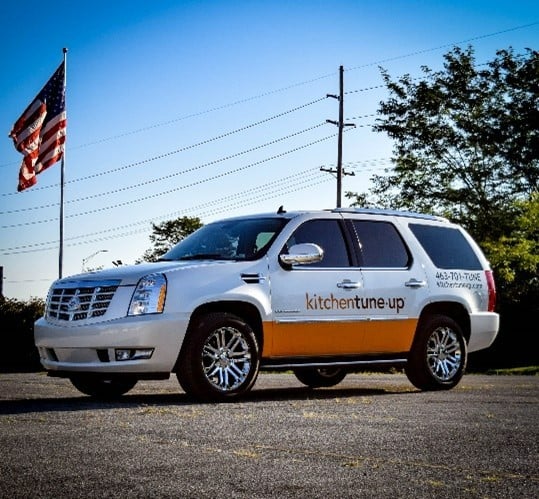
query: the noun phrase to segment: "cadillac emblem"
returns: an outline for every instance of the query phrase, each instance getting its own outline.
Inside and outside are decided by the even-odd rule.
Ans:
[[[81,303],[79,297],[75,294],[68,302],[66,307],[66,311],[70,313],[75,312],[80,309]]]

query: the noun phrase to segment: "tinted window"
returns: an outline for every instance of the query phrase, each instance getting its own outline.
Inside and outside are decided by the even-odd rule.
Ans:
[[[481,270],[482,266],[474,251],[462,233],[457,228],[435,226],[416,224],[409,224],[410,228],[436,267],[443,269]]]
[[[259,258],[264,254],[288,220],[281,218],[261,218],[259,219],[234,219],[215,222],[202,227],[181,241],[163,256],[161,260],[216,259],[251,260]]]
[[[375,221],[353,220],[354,227],[359,240],[362,259],[361,264],[363,267],[394,268],[401,268],[409,266],[409,254],[396,228],[391,223]]]
[[[320,246],[324,251],[324,256],[322,261],[308,265],[308,267],[346,267],[350,265],[349,257],[346,244],[343,235],[340,224],[337,220],[310,220],[299,226],[288,241],[286,247],[302,243],[314,243]]]

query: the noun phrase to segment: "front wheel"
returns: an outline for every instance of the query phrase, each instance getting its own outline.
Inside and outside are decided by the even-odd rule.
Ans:
[[[200,400],[207,401],[222,401],[234,399],[249,391],[256,379],[259,369],[259,349],[255,334],[249,324],[237,316],[227,313],[212,313],[197,319],[189,330],[180,354],[177,372],[178,381],[186,393]]]
[[[138,380],[131,378],[106,378],[84,375],[70,376],[70,380],[74,387],[81,392],[94,398],[108,400],[118,398],[132,389],[136,384]]]
[[[439,390],[450,389],[456,386],[463,376],[467,360],[467,347],[462,330],[458,323],[449,317],[442,315],[434,315],[425,319],[420,325],[416,334],[405,370],[407,377],[414,386],[421,390]]]
[[[318,368],[307,367],[305,368],[298,368],[293,371],[297,379],[303,384],[312,388],[321,387],[329,387],[334,386],[342,381],[347,374],[345,370],[336,367]]]

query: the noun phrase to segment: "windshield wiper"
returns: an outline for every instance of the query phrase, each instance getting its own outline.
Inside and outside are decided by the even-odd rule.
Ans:
[[[196,254],[183,256],[178,258],[178,260],[187,260],[218,259],[222,259],[227,260],[232,258],[220,254],[212,253],[199,253],[201,254]]]

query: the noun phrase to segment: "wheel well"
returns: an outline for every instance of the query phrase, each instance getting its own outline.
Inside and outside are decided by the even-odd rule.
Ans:
[[[191,325],[198,317],[211,313],[221,312],[224,313],[231,313],[245,320],[254,331],[261,353],[263,348],[263,328],[261,316],[257,308],[253,305],[249,303],[238,301],[223,301],[221,302],[213,302],[202,305],[196,309],[191,316],[189,323],[188,332]]]
[[[438,302],[427,305],[422,311],[419,320],[419,324],[428,317],[437,314],[448,316],[457,322],[462,329],[466,342],[469,342],[471,331],[470,319],[467,311],[463,305],[455,302]]]

